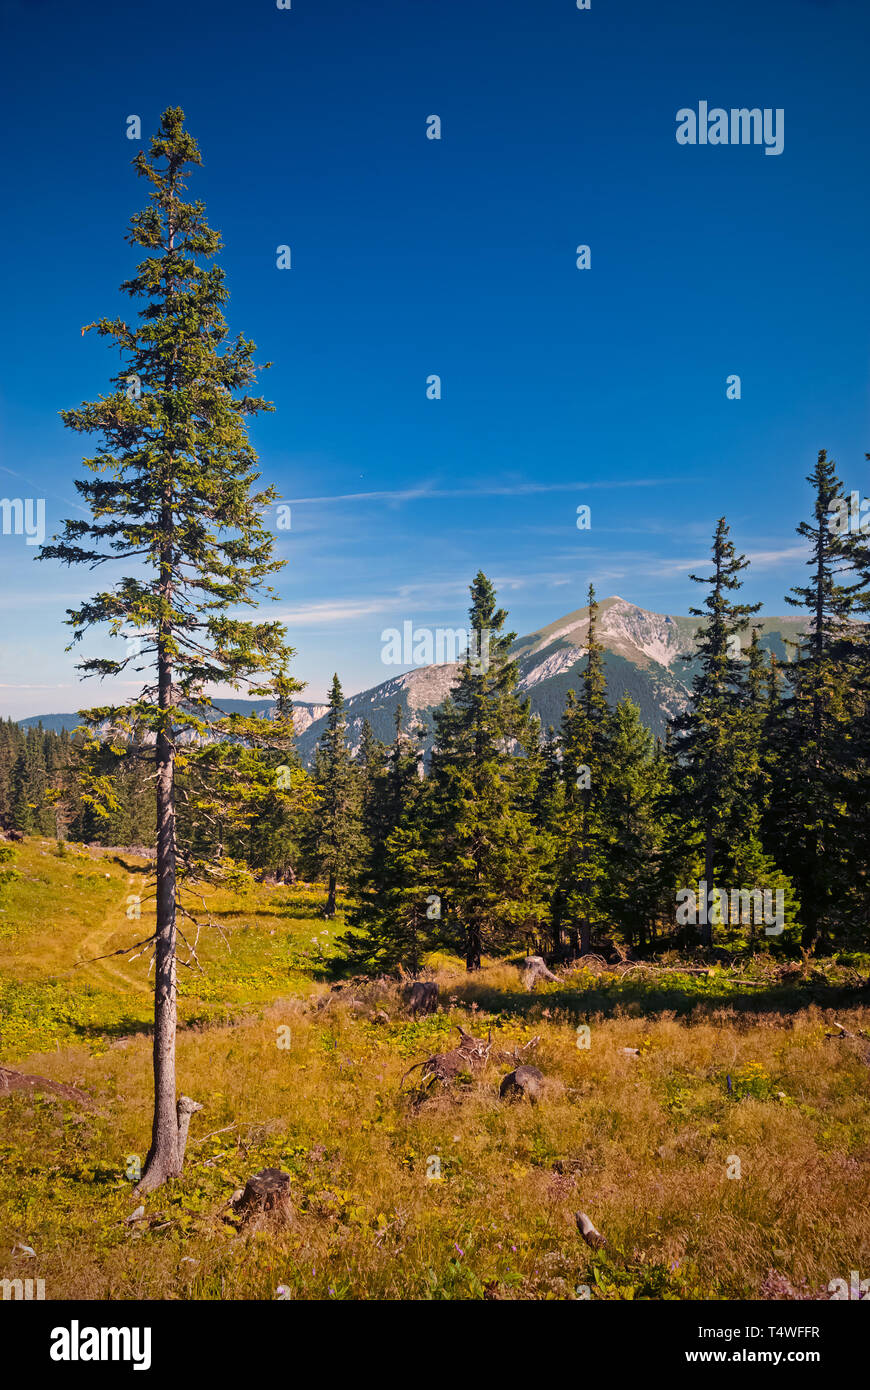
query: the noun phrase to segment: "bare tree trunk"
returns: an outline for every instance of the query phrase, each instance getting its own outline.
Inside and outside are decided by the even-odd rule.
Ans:
[[[712,833],[709,826],[705,833],[705,886],[708,898],[704,914],[705,919],[699,923],[699,932],[701,945],[705,947],[712,946],[712,924],[710,920],[710,902],[709,895],[712,888],[715,873],[713,839]]]
[[[336,876],[334,873],[330,873],[328,884],[328,894],[327,903],[324,912],[325,918],[334,918],[336,910],[336,887],[337,889]]]
[[[161,714],[155,749],[157,827],[154,1031],[153,1049],[154,1101],[151,1144],[137,1192],[148,1192],[178,1174],[178,1126],[175,1066],[177,1014],[176,970],[176,839],[174,785],[174,733],[171,724],[173,670],[170,645],[172,624],[163,614],[158,623],[157,646],[158,702]],[[171,609],[174,581],[172,455],[168,444],[162,490],[160,520],[159,589],[161,601]],[[171,255],[174,244],[174,228],[171,216],[167,228],[167,247]],[[166,390],[172,390],[172,374],[167,370]]]
[[[476,922],[467,924],[466,931],[466,966],[467,972],[473,972],[481,969],[481,935],[479,926]]]
[[[178,1119],[176,1111],[175,1055],[177,1016],[176,970],[176,854],[174,788],[174,749],[167,731],[164,727],[158,735],[156,748],[157,794],[155,993],[153,1058],[154,1080],[154,1109],[151,1146],[137,1192],[148,1192],[167,1179],[178,1175]],[[158,658],[160,707],[166,710],[171,702],[171,667],[161,650]]]
[[[561,955],[563,947],[563,928],[564,910],[559,889],[554,895],[550,927],[551,937],[551,949],[557,957]]]
[[[173,474],[173,442],[170,430],[165,439],[159,525],[159,566],[158,589],[163,611],[157,621],[156,647],[157,655],[158,706],[161,713],[155,748],[157,827],[154,1031],[153,1051],[154,1101],[151,1145],[136,1193],[148,1193],[181,1173],[191,1113],[203,1107],[183,1095],[176,1103],[176,1040],[177,1016],[176,953],[176,862],[175,753],[173,719],[173,628],[172,607],[175,595],[175,566]],[[168,213],[166,251],[173,256],[175,231],[174,208]],[[175,386],[175,354],[172,367],[167,369],[164,384],[168,394]],[[171,268],[167,273],[167,303],[171,300],[175,288]],[[170,175],[174,191],[177,170]]]

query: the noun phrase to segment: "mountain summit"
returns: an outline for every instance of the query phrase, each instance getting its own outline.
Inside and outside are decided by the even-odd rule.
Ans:
[[[663,737],[668,720],[684,706],[695,669],[693,654],[699,620],[691,617],[660,614],[642,608],[616,595],[600,600],[597,637],[604,648],[608,699],[614,705],[626,694],[638,705],[643,719],[653,733]],[[559,726],[568,688],[577,687],[589,622],[588,606],[560,617],[542,629],[517,639],[511,651],[519,664],[520,690],[529,696],[533,711],[545,726]],[[458,662],[416,666],[346,700],[348,738],[352,749],[357,750],[366,718],[377,737],[388,743],[393,738],[395,705],[403,704],[406,728],[429,722],[428,715],[443,701],[457,679]],[[794,642],[806,621],[799,617],[773,617],[757,621],[761,646],[773,652],[782,663],[790,659],[789,642]],[[325,724],[326,704],[295,702],[294,706],[299,754],[308,763]],[[73,728],[80,722],[76,714],[34,716],[19,722],[24,727],[41,723],[48,729]],[[268,702],[222,701],[225,710],[268,708]],[[749,629],[743,639],[748,645]]]
[[[684,706],[695,669],[693,654],[699,621],[693,617],[660,614],[643,609],[616,595],[600,601],[597,638],[604,647],[608,700],[615,705],[626,693],[639,707],[642,718],[655,735],[663,736],[669,719]],[[521,692],[529,696],[533,713],[538,715],[544,728],[560,723],[567,690],[577,686],[589,623],[588,606],[560,617],[542,629],[517,639],[511,651],[519,664]],[[363,724],[367,718],[376,736],[387,742],[393,737],[393,715],[399,701],[406,711],[406,727],[413,722],[408,715],[424,720],[440,704],[456,681],[457,663],[418,666],[346,700],[348,738],[354,749],[358,746]],[[789,658],[788,641],[795,641],[805,619],[794,617],[774,617],[758,621],[761,645],[785,663]],[[313,718],[299,734],[298,744],[302,759],[309,761],[323,728],[323,718]]]

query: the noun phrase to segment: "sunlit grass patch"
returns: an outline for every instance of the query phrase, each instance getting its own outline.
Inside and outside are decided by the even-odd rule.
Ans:
[[[204,1104],[191,1129],[184,1177],[146,1198],[144,1218],[133,1221],[132,1173],[148,1145],[151,1099],[148,959],[80,965],[87,940],[108,950],[145,932],[124,914],[130,875],[122,865],[59,861],[28,841],[20,858],[68,908],[48,930],[24,916],[1,944],[4,1063],[87,1088],[91,1109],[38,1093],[8,1095],[0,1104],[0,1277],[12,1274],[6,1254],[18,1240],[37,1251],[27,1274],[45,1279],[47,1297],[273,1298],[280,1284],[292,1298],[383,1299],[596,1299],[756,1297],[771,1267],[815,1289],[870,1263],[868,1068],[860,1046],[828,1037],[833,1016],[856,1033],[870,1022],[867,1008],[839,1000],[834,1013],[797,985],[779,1010],[779,987],[743,993],[697,976],[574,970],[529,995],[516,964],[493,962],[471,979],[455,960],[429,969],[439,988],[440,1012],[411,1019],[399,981],[328,988],[341,922],[324,923],[321,894],[255,884],[246,894],[212,894],[206,903],[221,931],[200,933],[198,969],[182,970],[178,1048],[178,1087]],[[486,1071],[418,1098],[400,1083],[410,1064],[456,1045],[458,1024],[478,1038],[493,1035]],[[228,1201],[253,1173],[270,1165],[291,1175],[292,1223],[247,1229],[234,1219]],[[530,1059],[546,1076],[543,1102],[506,1105],[497,1093],[514,1051],[538,1037]],[[585,1210],[608,1240],[604,1251],[592,1251],[578,1236],[574,1213]],[[76,871],[102,875],[76,885]]]

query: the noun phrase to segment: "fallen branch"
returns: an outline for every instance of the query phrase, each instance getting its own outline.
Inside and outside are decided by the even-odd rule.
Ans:
[[[868,1035],[865,1031],[861,1030],[857,1033],[853,1032],[837,1021],[832,1021],[833,1026],[841,1031],[837,1033],[826,1033],[826,1037],[834,1039],[845,1038],[856,1040],[868,1040]]]
[[[143,947],[156,939],[153,933],[146,938],[105,954],[75,962],[72,968],[75,969],[84,965],[121,955],[125,955],[138,947]]]
[[[203,1143],[210,1138],[230,1130],[236,1128],[237,1122],[232,1122],[231,1124],[208,1134],[191,1142],[191,1144],[195,1145]]]
[[[585,1242],[593,1249],[599,1249],[605,1246],[607,1242],[585,1213],[577,1212],[575,1218],[578,1230]]]

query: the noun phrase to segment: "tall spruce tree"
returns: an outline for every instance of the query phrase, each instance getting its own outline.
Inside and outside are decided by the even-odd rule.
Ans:
[[[43,730],[41,725],[27,728],[25,739],[13,770],[13,779],[15,810],[14,815],[16,829],[28,835],[45,835],[51,832],[51,818],[46,798],[49,783],[46,763]]]
[[[385,765],[369,738],[367,760],[378,768],[365,817],[368,858],[358,884],[357,900],[348,914],[352,929],[342,940],[350,959],[377,970],[406,969],[412,976],[419,973],[424,952],[440,940],[440,895],[435,891],[427,816],[431,789],[421,775],[420,739],[425,736],[425,729],[415,729],[411,735],[403,731],[402,707],[398,704],[395,715],[395,736]]]
[[[326,724],[315,754],[314,784],[315,798],[312,829],[311,853],[316,870],[327,879],[327,901],[323,915],[329,919],[335,916],[337,887],[340,880],[351,881],[355,877],[364,854],[364,844],[361,816],[361,790],[360,781],[351,759],[346,739],[346,720],[342,687],[335,673],[330,693]]]
[[[531,813],[529,746],[532,740],[529,704],[517,696],[518,668],[509,653],[516,634],[504,632],[507,613],[497,606],[493,586],[481,571],[470,586],[469,648],[450,696],[434,713],[435,739],[431,762],[433,858],[439,878],[434,891],[440,896],[443,921],[464,953],[468,971],[480,969],[482,950],[514,942],[523,934],[537,933],[544,915],[544,888],[539,853],[539,839]]]
[[[729,596],[741,588],[741,573],[749,566],[745,557],[737,555],[724,516],[717,523],[712,545],[713,574],[689,578],[709,589],[703,608],[690,608],[690,613],[704,622],[698,633],[698,648],[694,656],[700,667],[693,679],[691,696],[687,709],[673,721],[673,786],[691,837],[698,839],[707,894],[715,887],[717,874],[726,867],[729,853],[729,834],[735,808],[745,795],[747,767],[743,735],[745,677],[739,638],[761,606],[735,602]],[[709,917],[699,925],[702,945],[712,944],[712,926]]]
[[[203,203],[186,201],[187,172],[202,161],[179,108],[164,111],[158,133],[132,163],[151,186],[148,205],[131,219],[127,240],[147,253],[122,291],[140,304],[137,322],[102,318],[93,326],[119,350],[122,364],[111,393],[61,414],[66,426],[103,437],[96,456],[84,461],[95,477],[75,484],[92,517],[67,521],[62,541],[45,546],[39,558],[98,567],[114,562],[132,565],[123,578],[68,613],[75,643],[94,625],[105,624],[112,635],[138,638],[122,659],[92,658],[79,665],[86,675],[117,676],[127,668],[143,672],[142,693],[130,704],[87,711],[93,728],[106,721],[117,738],[142,737],[141,749],[152,761],[156,807],[156,903],[154,1069],[155,1100],[151,1144],[138,1190],[146,1193],[180,1172],[192,1103],[176,1096],[175,1042],[177,1015],[176,967],[179,870],[187,862],[176,836],[176,763],[194,761],[197,739],[209,750],[216,733],[204,716],[212,708],[207,689],[222,684],[256,695],[271,694],[270,676],[285,674],[290,655],[281,624],[237,618],[235,611],[271,592],[265,582],[278,567],[263,511],[277,497],[272,489],[256,492],[256,457],[247,435],[246,419],[271,406],[247,392],[255,376],[254,344],[241,336],[230,342],[222,307],[228,298],[222,270],[210,263],[221,247],[220,236],[207,225]],[[226,763],[242,764],[257,733],[255,720],[233,723]]]
[[[606,869],[603,902],[616,930],[629,945],[647,944],[657,916],[659,896],[658,867],[662,840],[658,808],[664,789],[666,766],[657,749],[652,735],[642,723],[639,708],[627,697],[623,697],[612,714],[609,750],[610,770],[605,789],[602,819],[606,838]]]
[[[376,737],[369,720],[365,719],[362,726],[357,763],[360,788],[360,817],[364,842],[363,853],[364,867],[368,867],[378,856],[398,816],[398,810],[392,805],[390,769],[391,755],[384,743]],[[398,703],[395,713],[395,743],[400,737],[402,718],[402,706]]]
[[[865,495],[856,518],[853,507],[842,501],[838,532],[851,570],[849,620],[835,653],[846,698],[833,743],[838,775],[837,800],[845,811],[845,819],[837,818],[837,833],[842,871],[839,875],[839,934],[843,943],[866,950],[870,943],[870,895],[867,871],[867,846],[870,842],[870,799],[866,792],[870,779],[870,523]],[[849,530],[844,533],[843,512],[849,513]],[[863,459],[870,462],[870,452]]]
[[[842,488],[834,463],[822,449],[808,480],[814,492],[813,520],[801,522],[796,531],[810,546],[808,583],[793,588],[785,601],[807,613],[807,629],[787,670],[786,720],[780,725],[779,785],[776,790],[778,858],[795,883],[800,900],[805,946],[813,947],[826,935],[831,939],[841,927],[850,878],[851,840],[847,803],[850,757],[855,748],[854,669],[851,659],[852,627],[850,620],[855,603],[855,586],[849,563],[858,551],[836,523]]]
[[[312,782],[296,751],[292,694],[299,688],[297,682],[279,678],[275,682],[277,699],[268,722],[268,736],[262,739],[262,721],[258,720],[253,739],[238,738],[228,747],[216,744],[211,753],[223,759],[228,751],[235,764],[233,773],[245,786],[245,794],[228,807],[218,779],[218,795],[212,797],[212,809],[220,816],[230,810],[229,823],[220,832],[232,857],[267,876],[274,875],[277,881],[294,882],[314,798]],[[199,821],[204,848],[214,839],[214,828],[203,816],[205,798],[201,795],[189,797],[186,809]],[[254,755],[244,745],[250,742]]]
[[[568,691],[561,729],[562,766],[564,797],[558,823],[555,882],[551,906],[551,926],[556,950],[561,946],[563,930],[567,928],[571,950],[582,955],[589,953],[593,929],[609,919],[606,895],[608,831],[606,822],[607,790],[610,773],[611,714],[606,697],[604,649],[597,637],[599,610],[593,585],[588,585],[588,624],[580,692]]]

